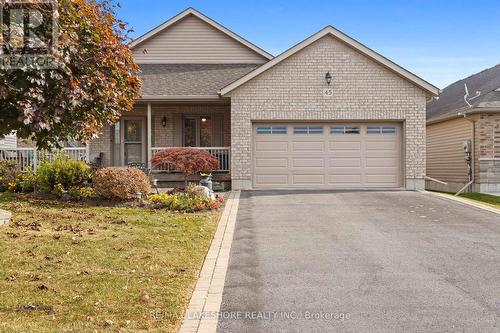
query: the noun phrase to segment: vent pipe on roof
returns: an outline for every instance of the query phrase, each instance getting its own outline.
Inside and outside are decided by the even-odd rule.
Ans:
[[[472,96],[470,96],[468,88],[466,83],[464,83],[465,91],[464,99],[465,103],[469,106],[470,109],[472,106],[473,105],[469,102],[477,98],[481,95],[481,93],[480,91],[476,91],[476,95]]]

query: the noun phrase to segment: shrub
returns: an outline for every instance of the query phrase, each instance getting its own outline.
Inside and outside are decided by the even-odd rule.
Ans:
[[[186,193],[182,193],[168,194],[153,194],[148,196],[147,199],[150,203],[157,207],[164,208],[172,210],[181,211],[197,211],[209,209],[216,209],[220,208],[223,202],[223,198],[219,197],[215,200],[206,197],[200,196],[191,196]]]
[[[37,184],[40,189],[47,191],[54,191],[56,186],[63,187],[63,191],[75,186],[79,186],[90,179],[91,171],[90,173],[90,168],[85,162],[72,160],[68,157],[61,155],[56,158],[53,162],[43,162],[38,169],[36,174]]]
[[[10,192],[20,192],[29,193],[34,191],[36,182],[34,174],[31,172],[20,172],[22,173],[18,173],[15,179],[7,184],[6,189]]]
[[[61,184],[59,183],[55,185],[52,191],[52,193],[60,197],[62,197],[65,193],[66,192],[65,187]]]
[[[104,168],[95,172],[92,179],[94,189],[97,194],[102,197],[108,199],[129,200],[134,199],[137,192],[140,192],[145,195],[149,194],[151,190],[150,182],[145,173],[138,169],[134,168]]]
[[[170,148],[158,152],[154,155],[151,161],[153,167],[158,167],[164,164],[169,164],[181,172],[186,176],[203,172],[211,172],[218,169],[219,163],[217,159],[209,153],[203,150],[194,148]]]
[[[8,189],[9,185],[15,182],[18,175],[20,171],[18,163],[16,161],[2,160],[0,162],[0,191],[4,191]]]
[[[95,191],[92,187],[74,187],[70,188],[69,193],[68,193],[71,198],[75,200],[81,200],[92,199],[97,197],[97,195]]]

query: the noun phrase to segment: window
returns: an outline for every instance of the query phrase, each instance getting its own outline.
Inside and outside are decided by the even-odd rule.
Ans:
[[[330,129],[330,133],[333,134],[360,134],[360,127],[358,126],[332,126]]]
[[[368,126],[367,131],[368,134],[395,134],[396,132],[396,127],[392,126]]]
[[[286,126],[258,126],[256,130],[257,134],[287,134],[287,130]]]
[[[295,126],[294,129],[294,134],[322,134],[323,132],[323,126]]]
[[[213,145],[214,135],[214,130],[213,121],[212,117],[208,116],[186,116],[183,120],[183,126],[184,146],[189,147],[210,147]]]
[[[307,134],[308,132],[308,127],[306,126],[295,126],[294,129],[294,134]]]
[[[391,126],[386,126],[388,127],[382,127],[382,133],[385,134],[392,134],[396,133],[396,128]]]

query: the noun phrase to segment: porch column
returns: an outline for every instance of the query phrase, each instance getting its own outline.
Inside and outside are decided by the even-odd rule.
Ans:
[[[148,103],[147,106],[147,167],[150,168],[151,166],[152,150],[152,110],[151,103]]]

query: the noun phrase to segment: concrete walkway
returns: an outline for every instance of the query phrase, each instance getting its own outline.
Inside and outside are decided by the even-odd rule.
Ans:
[[[254,191],[242,193],[218,323],[218,332],[500,332],[500,305],[498,294],[500,287],[500,218],[496,214],[424,193],[411,192],[319,192]]]

